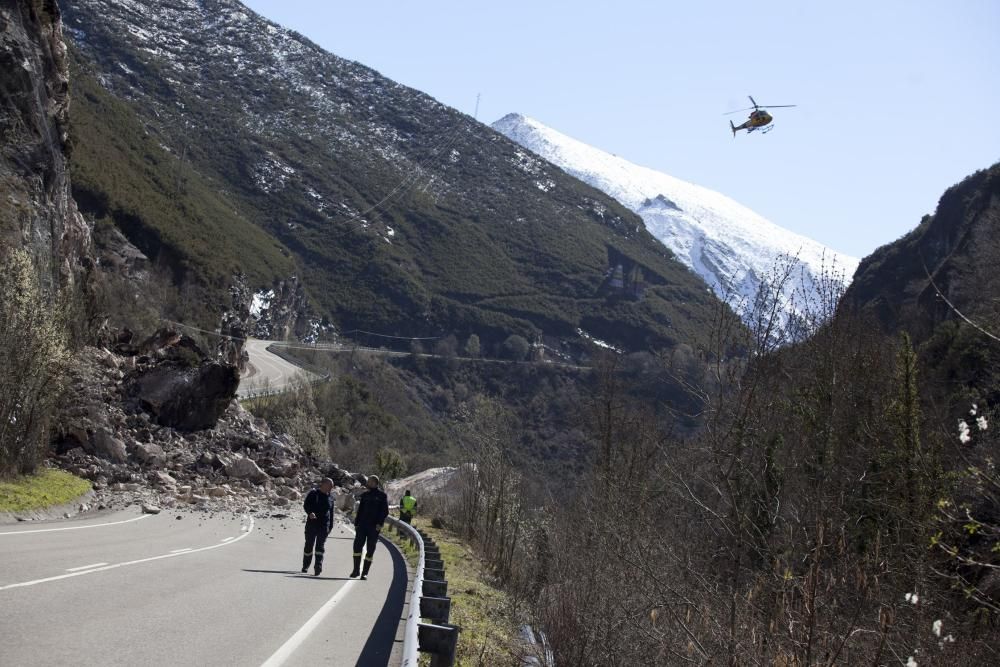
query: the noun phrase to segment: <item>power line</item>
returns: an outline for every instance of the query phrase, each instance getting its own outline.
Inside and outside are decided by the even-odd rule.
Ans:
[[[386,195],[373,205],[339,223],[334,220],[335,224],[349,224],[380,208],[398,194],[402,195],[411,189],[421,176],[425,168],[429,166],[434,159],[445,152],[453,146],[462,128],[460,122],[451,134],[443,136],[438,144],[436,150],[432,148],[429,152],[429,156],[422,162],[417,162],[413,170]],[[442,151],[441,147],[447,139],[448,144]]]
[[[244,341],[250,340],[247,338],[225,334],[223,334],[217,331],[210,331],[182,323],[167,319],[161,319],[161,321],[178,327],[222,338],[227,338],[231,340]]]
[[[360,330],[352,330],[350,331],[342,332],[343,335],[354,333],[359,333],[382,338],[402,340],[437,340],[441,338],[441,336],[429,337],[408,337],[389,335],[382,334]]]
[[[231,335],[223,334],[217,331],[212,331],[203,329],[190,325],[167,319],[161,319],[165,323],[190,330],[214,336],[233,340],[246,341],[251,339]],[[356,329],[340,333],[344,335],[355,333],[359,333],[382,338],[401,340],[438,340],[442,336],[428,337],[407,337],[383,334]],[[280,341],[273,341],[277,343],[286,344]]]

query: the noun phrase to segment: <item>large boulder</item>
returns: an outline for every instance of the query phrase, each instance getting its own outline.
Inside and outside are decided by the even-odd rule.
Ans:
[[[175,488],[177,483],[176,479],[168,473],[161,471],[156,471],[150,478],[153,482],[161,486],[171,489]]]
[[[91,438],[93,450],[94,454],[99,457],[117,463],[123,463],[127,461],[127,453],[125,445],[123,441],[115,437],[107,430],[102,428],[96,431]]]
[[[235,396],[239,381],[239,375],[236,368],[209,361],[193,367],[174,362],[155,365],[131,378],[128,389],[129,395],[160,424],[184,431],[192,431],[213,428]]]
[[[353,512],[356,505],[356,499],[353,493],[338,490],[335,499],[335,507],[340,510],[347,513]]]
[[[268,473],[273,477],[292,477],[299,471],[299,465],[297,461],[290,459],[281,459],[274,461],[268,469]]]
[[[166,460],[166,455],[161,446],[153,443],[136,443],[133,454],[134,458],[141,463],[148,466],[161,466],[165,464]]]
[[[220,460],[223,464],[223,472],[229,477],[236,479],[245,479],[257,483],[261,483],[267,480],[268,476],[257,464],[254,460],[238,455],[232,455],[230,456],[219,456]]]

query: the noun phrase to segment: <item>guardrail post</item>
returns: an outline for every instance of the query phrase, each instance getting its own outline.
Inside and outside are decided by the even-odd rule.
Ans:
[[[435,624],[445,624],[449,622],[451,598],[447,597],[435,597],[423,595],[420,601],[420,613],[422,618],[428,619]]]
[[[428,556],[425,559],[425,567],[427,568],[445,570],[444,563],[440,558],[435,558]]]
[[[443,568],[432,568],[424,567],[424,577],[434,580],[445,580],[445,573]]]
[[[427,579],[424,579],[422,583],[422,595],[432,597],[447,597],[448,586],[447,581]]]
[[[419,646],[421,651],[432,653],[431,667],[450,667],[454,664],[458,635],[461,629],[457,626],[428,624],[421,623],[418,627]]]

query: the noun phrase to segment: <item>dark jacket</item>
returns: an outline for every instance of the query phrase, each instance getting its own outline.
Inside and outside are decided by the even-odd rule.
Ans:
[[[385,521],[389,513],[388,503],[386,494],[382,491],[378,489],[370,489],[361,496],[355,519],[355,526],[362,528],[381,527]]]
[[[328,530],[332,529],[334,514],[334,499],[332,494],[324,494],[319,488],[314,488],[306,495],[303,507],[307,514],[315,514],[317,519],[307,519],[307,523],[325,526]]]

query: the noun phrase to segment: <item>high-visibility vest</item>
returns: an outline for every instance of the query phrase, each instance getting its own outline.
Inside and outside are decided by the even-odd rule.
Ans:
[[[412,514],[417,502],[413,496],[408,495],[403,497],[400,502],[401,508],[402,511],[408,514]]]

